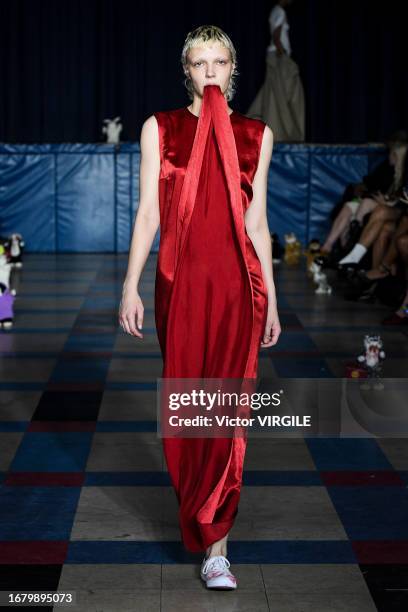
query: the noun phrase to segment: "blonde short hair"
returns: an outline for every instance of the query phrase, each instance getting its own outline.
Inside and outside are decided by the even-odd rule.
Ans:
[[[408,144],[403,142],[395,142],[390,146],[390,151],[394,152],[396,157],[396,162],[394,168],[394,177],[392,185],[389,190],[390,192],[394,192],[398,190],[401,186],[404,179],[404,166],[408,148]]]
[[[235,48],[230,38],[223,30],[216,26],[212,25],[203,25],[189,32],[185,40],[181,56],[181,61],[183,70],[186,75],[184,80],[184,84],[187,90],[189,98],[193,101],[194,93],[191,77],[186,74],[188,62],[187,58],[189,50],[193,47],[211,41],[219,42],[230,51],[231,59],[234,66],[230,79],[228,87],[225,95],[228,102],[234,97],[236,89],[235,78],[239,73],[237,69],[237,56]]]

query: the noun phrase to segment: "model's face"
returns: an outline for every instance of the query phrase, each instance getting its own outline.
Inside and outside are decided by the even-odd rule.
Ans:
[[[227,90],[233,69],[233,64],[231,60],[230,51],[219,42],[210,42],[202,45],[194,47],[189,51],[187,69],[192,81],[193,87],[195,92],[199,97],[203,96],[205,86],[211,84],[219,85],[223,95]]]

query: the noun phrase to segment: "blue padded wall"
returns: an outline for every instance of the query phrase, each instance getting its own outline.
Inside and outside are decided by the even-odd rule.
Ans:
[[[0,144],[0,235],[5,236],[16,231],[24,236],[27,252],[128,252],[134,218],[138,206],[140,150],[139,143],[123,143],[117,150],[114,145],[70,143],[34,145]],[[268,221],[271,232],[277,232],[282,242],[284,233],[294,231],[304,245],[313,237],[323,239],[330,225],[329,214],[349,182],[357,182],[386,157],[385,147],[378,145],[342,145],[336,146],[276,143],[274,149],[268,180]],[[160,232],[157,231],[152,250],[157,252]]]

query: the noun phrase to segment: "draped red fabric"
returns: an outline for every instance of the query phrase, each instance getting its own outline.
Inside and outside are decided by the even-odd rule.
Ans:
[[[163,356],[163,378],[256,378],[260,342],[266,319],[267,298],[259,260],[245,231],[244,214],[248,201],[242,194],[242,178],[235,138],[225,98],[217,85],[205,86],[200,113],[195,130],[193,143],[182,180],[174,182],[171,190],[160,191],[161,232],[155,292],[155,309],[157,329]],[[238,510],[246,443],[246,436],[233,438],[163,438],[163,447],[167,465],[179,504],[179,522],[185,548],[193,552],[203,551],[212,543],[226,535],[231,528]],[[161,133],[161,152],[166,147]],[[258,129],[258,153],[261,133]]]

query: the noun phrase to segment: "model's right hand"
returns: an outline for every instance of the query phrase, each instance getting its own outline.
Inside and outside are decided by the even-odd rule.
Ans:
[[[144,307],[139,294],[136,290],[132,290],[128,288],[124,288],[119,310],[119,322],[125,332],[137,337],[143,338],[143,334],[138,330],[142,329],[143,321]]]

